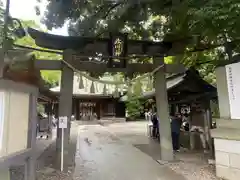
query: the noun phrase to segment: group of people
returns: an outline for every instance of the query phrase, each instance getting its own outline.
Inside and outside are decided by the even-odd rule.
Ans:
[[[186,123],[184,127],[183,124],[183,120],[185,116],[186,115],[181,115],[180,113],[176,113],[174,114],[170,114],[171,130],[172,140],[173,150],[178,152],[180,149],[180,134],[181,128],[187,128],[187,124]],[[150,122],[152,126],[152,130],[151,135],[154,139],[159,139],[159,125],[161,126],[161,124],[159,124],[159,118],[158,117],[156,111],[149,110],[149,111],[145,113],[145,115],[146,119]]]

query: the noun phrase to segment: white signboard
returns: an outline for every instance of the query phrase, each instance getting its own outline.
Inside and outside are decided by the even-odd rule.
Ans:
[[[68,121],[66,120],[68,120],[67,116],[61,116],[63,117],[59,117],[59,128],[63,129],[66,128],[67,128]]]
[[[240,103],[240,61],[239,63],[235,63],[227,65],[226,66],[226,72],[228,89],[229,101],[230,107],[231,119],[240,119],[240,109],[239,111]]]

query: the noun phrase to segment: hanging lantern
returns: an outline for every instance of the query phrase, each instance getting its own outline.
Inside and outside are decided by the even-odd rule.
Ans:
[[[103,95],[107,95],[107,89],[106,84],[104,84],[103,91]]]
[[[80,74],[79,81],[79,89],[84,89],[84,85],[82,76]]]
[[[95,93],[94,81],[93,83],[93,80],[90,88],[90,93]]]

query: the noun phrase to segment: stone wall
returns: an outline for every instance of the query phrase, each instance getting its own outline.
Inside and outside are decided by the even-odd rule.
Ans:
[[[239,180],[240,176],[240,141],[234,140],[220,139],[216,138],[214,141],[215,147],[216,169],[217,176],[225,179],[232,180]]]

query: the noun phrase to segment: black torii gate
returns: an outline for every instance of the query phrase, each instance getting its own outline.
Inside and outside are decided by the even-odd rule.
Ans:
[[[156,95],[157,109],[160,120],[160,141],[161,159],[170,161],[174,159],[172,148],[171,132],[170,127],[168,104],[165,73],[177,73],[185,71],[185,68],[179,64],[164,64],[164,56],[172,55],[178,51],[181,51],[183,47],[177,48],[179,43],[180,42],[156,42],[137,40],[132,40],[128,39],[126,34],[110,34],[109,38],[79,37],[69,37],[49,34],[30,28],[29,27],[28,32],[38,46],[50,49],[63,51],[63,61],[55,60],[36,60],[35,67],[44,70],[62,70],[59,109],[59,116],[67,116],[70,124],[70,120],[72,109],[73,77],[74,73],[73,69],[68,66],[70,65],[80,71],[95,72],[99,73],[110,72],[124,72],[127,74],[131,74],[135,72],[142,73],[151,72],[156,68],[162,65],[162,67],[155,74],[155,83]],[[133,58],[142,58],[149,57],[153,58],[153,63],[130,63],[126,60]],[[58,162],[60,162],[61,132],[58,130],[57,142]],[[65,146],[69,144],[70,127],[64,131],[69,136],[65,138]],[[93,63],[88,57],[96,57],[103,63]]]

